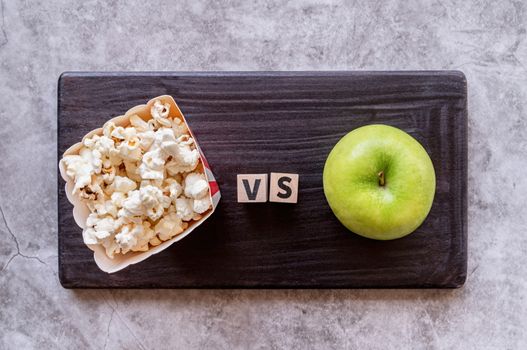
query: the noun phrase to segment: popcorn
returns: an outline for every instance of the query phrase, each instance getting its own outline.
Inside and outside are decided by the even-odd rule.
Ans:
[[[106,138],[111,138],[111,132],[115,129],[116,125],[111,120],[103,125],[103,136],[108,137]]]
[[[124,132],[125,140],[129,140],[135,138],[137,134],[137,130],[133,127],[126,127],[124,130]]]
[[[164,210],[170,206],[171,201],[169,197],[165,196],[160,188],[148,185],[137,190],[132,191],[128,193],[128,197],[122,203],[122,208],[119,212],[118,215],[122,217],[139,216],[145,216],[156,222],[163,214]]]
[[[183,187],[181,185],[177,180],[172,178],[169,178],[165,180],[165,182],[164,191],[168,191],[169,196],[174,200],[175,200],[181,195],[183,191]]]
[[[78,191],[78,194],[80,198],[94,202],[98,202],[104,199],[104,193],[99,183],[95,182],[96,181],[103,180],[101,179],[96,179],[94,182],[92,179],[92,183],[85,186]]]
[[[206,212],[212,205],[209,194],[209,186],[206,180],[204,175],[199,173],[191,173],[186,176],[185,181],[185,188],[184,192],[186,196],[193,199],[192,206],[194,212],[200,214]]]
[[[129,192],[127,199],[122,202],[122,208],[118,214],[120,217],[127,216],[125,217],[136,216],[140,216],[143,214],[143,210],[141,198],[139,190]]]
[[[126,193],[130,191],[135,190],[137,187],[137,183],[132,180],[126,177],[119,176],[115,176],[115,178],[113,184],[114,191],[119,192]]]
[[[153,120],[163,126],[170,127],[171,127],[171,123],[169,119],[168,118],[170,105],[168,103],[162,104],[158,99],[154,104],[151,109],[151,114],[153,118]]]
[[[139,161],[142,155],[142,151],[140,147],[140,140],[135,129],[131,127],[124,128],[120,126],[114,128],[110,133],[114,140],[116,140],[114,150],[112,150],[112,154],[114,157],[118,155],[122,160],[127,161]]]
[[[141,177],[139,171],[137,162],[128,161],[124,161],[123,163],[125,167],[125,170],[126,176],[134,181],[139,182],[141,181]]]
[[[154,234],[154,231],[150,227],[150,223],[146,222],[145,223],[133,224],[124,225],[119,233],[115,234],[115,240],[118,244],[121,249],[121,253],[125,254],[129,251],[140,251],[148,249],[148,243]]]
[[[176,138],[186,134],[189,134],[189,131],[185,123],[178,118],[174,118],[172,121],[172,129]]]
[[[160,240],[165,241],[182,232],[184,228],[183,227],[183,223],[181,218],[177,214],[173,213],[169,213],[169,214],[163,217],[156,225],[154,229]]]
[[[73,195],[77,193],[83,188],[91,184],[92,178],[91,180],[92,175],[96,173],[99,168],[99,164],[96,159],[94,159],[92,152],[87,148],[82,148],[79,153],[79,155],[70,155],[66,156],[61,160],[64,162],[66,169],[66,174],[75,181],[73,192]]]
[[[125,194],[120,192],[116,192],[111,195],[111,199],[110,200],[112,204],[113,205],[117,207],[122,207],[123,205],[123,203],[126,198]]]
[[[125,133],[125,129],[121,126],[114,126],[113,130],[111,131],[110,135],[113,139],[122,140],[126,139]]]
[[[115,241],[120,247],[123,253],[129,252],[128,251],[137,244],[137,240],[136,236],[142,233],[142,226],[136,226],[132,230],[129,225],[125,225],[119,233],[115,235]]]
[[[138,134],[138,136],[140,139],[140,148],[144,151],[148,150],[150,148],[154,141],[155,137],[155,132],[151,130],[147,130]]]
[[[118,217],[117,216],[118,211],[118,207],[114,202],[110,200],[111,201],[105,201],[100,203],[96,203],[94,206],[94,211],[99,215],[110,215],[114,218]]]
[[[74,183],[73,194],[85,201],[90,213],[86,221],[86,227],[83,231],[83,240],[88,245],[102,245],[108,257],[112,258],[117,254],[146,251],[180,234],[212,207],[208,181],[204,174],[196,169],[200,161],[200,155],[185,123],[179,118],[170,117],[170,104],[156,100],[150,110],[152,119],[145,120],[138,115],[130,115],[128,126],[118,126],[111,121],[104,124],[101,135],[95,135],[85,138],[77,155],[65,155],[61,161],[66,174]]]
[[[156,246],[162,243],[162,241],[156,236],[152,238],[148,243],[153,246]]]
[[[86,221],[86,228],[83,232],[83,239],[86,244],[97,244],[101,242],[104,243],[115,231],[120,225],[121,223],[108,216],[101,217],[95,213],[91,213],[88,217]]]
[[[102,176],[102,180],[107,184],[109,184],[113,183],[116,174],[116,170],[114,166],[109,165],[108,167],[102,167],[101,172]]]
[[[140,184],[140,188],[147,187],[145,186],[151,185],[153,186],[162,188],[163,180],[157,179],[151,179],[149,180],[141,180]]]
[[[199,152],[196,148],[192,149],[191,146],[194,141],[190,136],[184,135],[178,138],[174,144],[165,144],[166,152],[170,154],[173,158],[166,165],[166,170],[170,175],[174,175],[180,173],[193,171],[196,167],[199,162]]]
[[[203,174],[195,173],[191,173],[186,176],[185,181],[185,188],[184,192],[187,197],[195,199],[201,198],[207,195],[209,190],[209,186]]]
[[[104,239],[110,236],[110,234],[114,232],[115,226],[115,222],[113,218],[109,217],[105,217],[99,220],[98,220],[94,227],[95,231],[95,236],[99,239]]]
[[[119,150],[118,151],[115,147],[111,149],[110,150],[109,155],[103,159],[103,163],[105,167],[109,167],[110,165],[116,167],[120,166],[123,162],[123,159],[121,158]]]
[[[143,208],[146,210],[146,214],[150,219],[154,221],[158,219],[163,215],[164,209],[169,207],[171,202],[170,198],[163,195],[162,191],[157,187],[156,187],[150,185],[143,187],[139,190]]]
[[[188,198],[182,197],[178,198],[177,198],[175,202],[175,206],[177,214],[183,221],[187,221],[191,220],[194,216],[193,204],[193,200]]]
[[[141,223],[142,227],[142,235],[137,236],[137,242],[135,246],[130,249],[133,251],[145,251],[149,249],[149,243],[152,239],[156,238],[156,234],[155,232],[151,227],[151,226],[150,222],[146,221],[145,221]]]
[[[201,214],[207,211],[212,205],[211,200],[209,196],[205,196],[203,197],[198,199],[194,199],[193,202],[193,211],[199,214]],[[194,220],[196,220],[196,216],[195,215]]]
[[[150,128],[147,122],[145,121],[137,115],[132,115],[130,118],[130,122],[132,127],[133,127],[138,131],[143,132],[149,130]]]
[[[95,235],[95,230],[92,228],[87,228],[83,230],[83,240],[86,245],[97,244],[99,243],[96,236]]]
[[[161,127],[156,131],[154,136],[155,144],[159,146],[161,146],[162,143],[167,142],[175,142],[176,140],[173,130],[169,128]]]
[[[142,156],[142,151],[140,147],[140,141],[138,137],[135,136],[121,143],[117,148],[122,159],[130,161],[139,161]]]
[[[118,242],[113,239],[107,239],[102,242],[102,245],[105,249],[106,255],[111,258],[113,259],[114,255],[121,252],[121,248],[119,246]]]
[[[95,150],[96,150],[102,154],[100,155],[109,155],[111,150],[114,149],[114,141],[111,139],[105,136],[94,135],[92,138],[88,138],[84,140],[84,146],[90,149]]]
[[[167,158],[160,148],[155,148],[155,149],[145,153],[143,156],[142,162],[139,168],[139,173],[142,179],[164,179],[164,167],[166,158]]]

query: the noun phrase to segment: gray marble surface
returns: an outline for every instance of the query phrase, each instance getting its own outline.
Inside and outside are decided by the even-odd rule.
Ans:
[[[290,1],[166,1],[152,6],[146,1],[31,1],[2,0],[0,38],[0,349],[83,349],[244,348],[469,349],[527,349],[527,236],[526,232],[527,158],[527,3],[520,1],[471,0],[397,1],[294,0]],[[253,290],[203,291],[197,290],[64,290],[57,279],[56,146],[56,92],[58,75],[64,70],[332,70],[336,69],[460,69],[467,75],[469,90],[469,274],[465,287],[458,290]]]

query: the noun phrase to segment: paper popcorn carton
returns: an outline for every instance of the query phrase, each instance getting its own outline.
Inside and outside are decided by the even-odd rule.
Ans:
[[[136,106],[128,110],[124,115],[116,117],[107,122],[112,122],[117,126],[121,126],[125,127],[130,125],[130,116],[137,115],[146,121],[152,119],[150,111],[156,100],[169,104],[169,118],[177,117],[181,119],[187,127],[190,134],[199,153],[200,161],[198,168],[203,170],[205,176],[209,186],[209,195],[211,200],[212,206],[199,220],[190,222],[189,225],[183,232],[156,246],[151,246],[147,251],[137,252],[130,251],[125,254],[115,254],[113,260],[107,255],[103,246],[99,244],[87,244],[90,249],[94,252],[94,259],[98,267],[102,270],[108,273],[116,272],[125,268],[130,265],[143,261],[152,255],[160,252],[176,242],[184,238],[205,221],[215,210],[219,202],[221,196],[218,185],[207,161],[201,150],[197,141],[188,125],[184,116],[172,97],[167,95],[152,98],[147,104]],[[68,199],[73,206],[73,216],[76,223],[83,231],[83,235],[86,228],[86,221],[91,212],[85,202],[81,200],[78,196],[73,194],[74,182],[66,173],[66,167],[62,159],[59,163],[60,174],[66,183],[65,188],[65,192]],[[78,154],[81,149],[86,138],[90,138],[95,135],[102,135],[103,131],[102,127],[91,131],[84,136],[81,142],[74,144],[64,152],[63,156]],[[80,232],[78,237],[81,238]]]

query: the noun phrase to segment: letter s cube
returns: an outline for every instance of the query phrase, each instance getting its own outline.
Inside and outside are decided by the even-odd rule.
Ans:
[[[270,187],[269,200],[270,202],[293,203],[297,203],[298,196],[299,176],[298,174],[280,173],[271,173],[270,178]]]

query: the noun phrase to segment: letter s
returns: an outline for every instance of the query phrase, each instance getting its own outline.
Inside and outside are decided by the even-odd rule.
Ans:
[[[291,183],[292,179],[292,178],[285,176],[283,176],[278,179],[278,187],[284,191],[286,192],[280,192],[276,195],[280,198],[284,199],[289,198],[292,194],[292,190],[290,186],[287,184]]]

